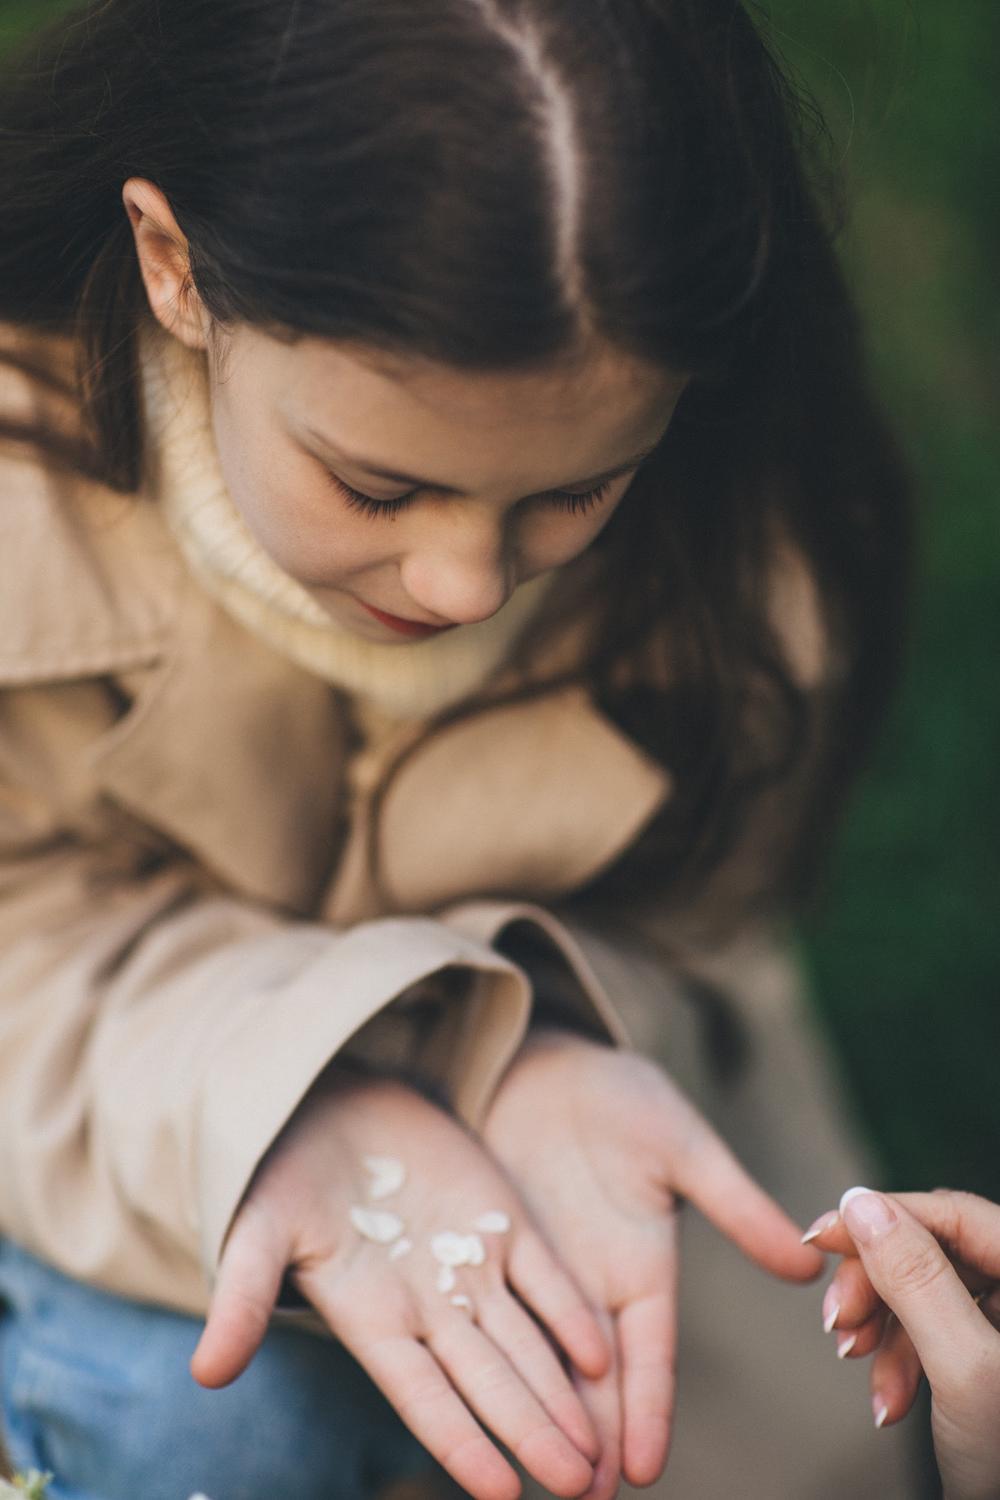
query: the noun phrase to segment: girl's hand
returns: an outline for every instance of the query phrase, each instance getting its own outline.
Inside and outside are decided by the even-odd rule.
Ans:
[[[513,1500],[521,1488],[515,1472],[478,1423],[491,1430],[542,1485],[559,1496],[577,1496],[590,1486],[597,1445],[593,1426],[537,1319],[579,1368],[596,1378],[609,1360],[600,1328],[580,1292],[538,1234],[517,1195],[474,1138],[445,1113],[405,1086],[389,1081],[333,1081],[315,1087],[263,1162],[237,1215],[225,1248],[206,1327],[192,1362],[193,1377],[207,1387],[228,1384],[248,1365],[263,1337],[286,1270],[335,1335],[363,1366],[419,1440],[468,1492],[482,1500]],[[484,1258],[454,1267],[452,1287],[431,1250],[432,1238],[448,1230],[467,1237],[485,1212],[509,1221],[507,1232],[479,1232]],[[405,1167],[405,1183],[373,1200],[371,1157],[393,1158]],[[359,1208],[397,1216],[402,1222],[393,1244],[365,1237],[369,1229],[393,1234],[392,1220],[356,1229],[350,1212]]]
[[[788,1280],[809,1280],[823,1267],[819,1254],[801,1245],[800,1231],[747,1175],[705,1121],[656,1065],[647,1060],[564,1034],[548,1033],[532,1038],[503,1081],[483,1129],[486,1142],[516,1182],[539,1223],[602,1315],[614,1354],[614,1367],[603,1375],[587,1370],[579,1386],[601,1436],[601,1458],[589,1496],[599,1500],[614,1494],[621,1472],[633,1485],[649,1485],[660,1475],[666,1460],[674,1393],[675,1293],[678,1269],[675,1193],[690,1199],[753,1260]]]
[[[946,1500],[999,1500],[1000,1483],[1000,1299],[990,1295],[1000,1278],[1000,1207],[974,1195],[952,1192],[890,1196],[856,1189],[842,1198],[841,1211],[824,1214],[810,1233],[820,1248],[845,1256],[828,1289],[824,1305],[841,1347],[853,1337],[848,1356],[874,1353],[871,1380],[876,1425],[898,1421],[911,1409],[923,1372],[931,1385],[933,1435]]]

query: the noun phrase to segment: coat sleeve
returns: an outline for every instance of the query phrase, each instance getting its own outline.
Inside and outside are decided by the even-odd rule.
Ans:
[[[512,913],[497,903],[425,917],[385,918],[342,929],[293,918],[228,892],[187,853],[130,824],[117,808],[91,808],[64,765],[49,776],[46,758],[59,753],[50,716],[63,728],[91,711],[95,684],[66,684],[55,690],[0,693],[0,1230],[70,1275],[128,1296],[201,1313],[229,1225],[258,1163],[322,1070],[388,1008],[410,1009],[420,1068],[467,1120],[474,1123],[524,1035],[532,1000],[529,980],[492,942]]]

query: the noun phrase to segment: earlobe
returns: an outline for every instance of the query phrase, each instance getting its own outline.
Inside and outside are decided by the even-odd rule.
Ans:
[[[151,310],[163,328],[189,348],[207,349],[210,318],[193,283],[190,267],[189,245],[162,191],[150,182],[131,178],[123,188],[123,201],[133,233],[139,265]]]

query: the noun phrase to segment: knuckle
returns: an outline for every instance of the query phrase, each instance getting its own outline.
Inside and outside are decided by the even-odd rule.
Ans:
[[[971,1196],[960,1191],[938,1187],[933,1190],[933,1196],[939,1200],[938,1219],[936,1231],[940,1238],[947,1244],[953,1244],[957,1242],[961,1234],[963,1215],[967,1210],[967,1205]]]
[[[512,1383],[512,1373],[509,1367],[499,1359],[487,1361],[478,1367],[472,1381],[480,1399],[492,1397],[509,1389]]]
[[[904,1248],[897,1256],[890,1268],[894,1284],[899,1291],[907,1295],[921,1295],[934,1288],[949,1272],[949,1265],[935,1244],[921,1245]]]
[[[415,1383],[396,1398],[396,1405],[403,1420],[419,1426],[433,1416],[434,1411],[449,1400],[450,1391],[436,1380],[423,1380]]]

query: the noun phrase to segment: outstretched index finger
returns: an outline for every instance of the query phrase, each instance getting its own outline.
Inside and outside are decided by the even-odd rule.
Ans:
[[[676,1095],[668,1133],[673,1139],[669,1186],[688,1199],[749,1258],[769,1272],[790,1281],[811,1281],[823,1270],[824,1259],[813,1246],[802,1244],[802,1230],[752,1178],[725,1143],[688,1101]],[[678,1121],[675,1111],[678,1106],[687,1113]]]

